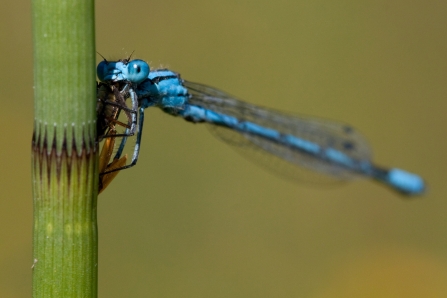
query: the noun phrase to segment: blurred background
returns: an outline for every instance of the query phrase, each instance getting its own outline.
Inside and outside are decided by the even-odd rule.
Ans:
[[[134,57],[146,60],[154,67],[164,66],[181,73],[183,78],[217,87],[246,101],[286,111],[339,120],[352,124],[367,137],[374,151],[374,160],[379,164],[399,167],[422,175],[430,185],[426,195],[409,201],[375,182],[362,180],[327,189],[285,181],[256,166],[210,134],[205,127],[174,118],[155,109],[147,112],[141,155],[137,166],[121,173],[99,198],[99,296],[107,297],[447,297],[447,185],[446,180],[447,40],[445,35],[447,6],[445,1],[260,1],[98,1],[96,5],[97,50],[108,59],[125,58],[135,49]],[[1,121],[4,128],[1,137],[0,182],[3,193],[0,203],[0,297],[29,297],[31,293],[32,235],[32,210],[30,153],[33,118],[32,33],[30,2],[26,1],[4,1],[2,5],[0,90],[2,98]]]

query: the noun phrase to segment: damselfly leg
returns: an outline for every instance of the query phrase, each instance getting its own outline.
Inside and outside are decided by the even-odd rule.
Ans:
[[[125,168],[127,160],[127,155],[122,156],[127,137],[134,135],[136,127],[136,110],[135,106],[137,106],[135,95],[132,100],[132,108],[127,107],[125,98],[134,91],[128,91],[129,85],[109,84],[99,83],[97,90],[97,129],[98,141],[104,140],[99,159],[99,170],[100,174],[99,189],[100,194],[111,182],[114,179],[121,169]],[[115,148],[115,142],[118,137],[122,137],[118,151],[112,159],[113,152]],[[125,113],[127,120],[127,124],[119,120],[120,112]],[[124,133],[117,133],[117,126],[125,128]]]

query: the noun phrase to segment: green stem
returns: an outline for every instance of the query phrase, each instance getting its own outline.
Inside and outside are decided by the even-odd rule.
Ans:
[[[97,297],[97,226],[96,217],[98,183],[95,100],[96,96],[95,71],[94,0],[33,0],[34,69],[35,89],[35,123],[32,148],[34,213],[33,272],[33,297]]]

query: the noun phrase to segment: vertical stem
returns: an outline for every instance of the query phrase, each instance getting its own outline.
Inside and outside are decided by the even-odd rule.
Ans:
[[[35,87],[35,122],[32,145],[33,189],[34,210],[33,273],[33,297],[97,297],[97,220],[96,216],[98,183],[95,100],[96,96],[95,71],[94,0],[33,0],[34,73]]]

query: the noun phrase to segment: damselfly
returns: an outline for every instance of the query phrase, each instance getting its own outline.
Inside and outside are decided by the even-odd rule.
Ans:
[[[211,124],[218,137],[239,149],[249,158],[255,158],[255,153],[268,153],[276,162],[269,168],[287,177],[295,178],[295,172],[303,168],[326,175],[338,180],[344,180],[359,176],[372,178],[406,195],[422,194],[426,185],[420,176],[397,168],[385,169],[372,163],[370,150],[365,139],[350,126],[334,121],[321,120],[317,118],[293,115],[245,103],[222,91],[200,84],[182,80],[179,74],[167,69],[158,69],[150,71],[149,65],[145,61],[124,59],[117,61],[103,61],[98,64],[97,70],[98,78],[103,82],[124,84],[131,93],[135,92],[138,103],[138,129],[135,150],[129,168],[137,163],[141,140],[145,109],[154,106],[173,116],[179,116],[190,122]],[[280,166],[284,166],[288,171],[280,171]]]

